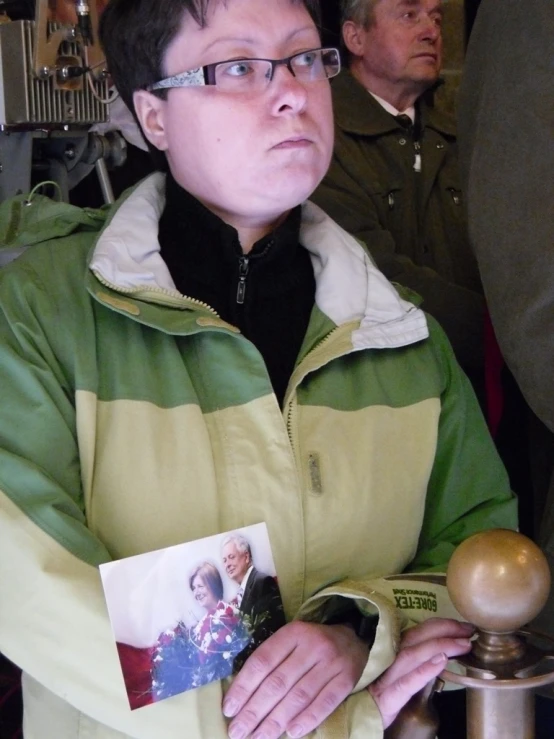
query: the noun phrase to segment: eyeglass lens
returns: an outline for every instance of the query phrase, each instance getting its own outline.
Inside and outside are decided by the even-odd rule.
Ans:
[[[299,53],[287,60],[282,60],[277,63],[265,60],[255,59],[250,60],[246,59],[219,63],[215,69],[215,83],[218,89],[231,92],[236,92],[257,90],[265,87],[272,78],[275,66],[282,64],[286,65],[300,81],[307,82],[317,81],[335,76],[340,69],[339,55],[335,49],[319,49]]]

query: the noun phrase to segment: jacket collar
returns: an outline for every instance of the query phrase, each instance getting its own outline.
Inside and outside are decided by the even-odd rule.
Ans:
[[[355,348],[392,348],[410,344],[428,337],[427,323],[423,311],[401,298],[396,290],[377,269],[361,245],[334,222],[315,204],[307,201],[302,207],[302,221],[300,231],[300,243],[310,252],[316,283],[316,304],[337,326],[354,321],[360,324],[351,337]],[[89,266],[100,281],[114,290],[129,294],[135,291],[160,291],[180,297],[167,267],[161,257],[158,239],[158,223],[165,204],[165,175],[156,172],[139,184],[113,211],[109,221],[97,240]]]
[[[348,133],[367,136],[378,136],[396,130],[402,130],[400,125],[391,114],[387,112],[351,74],[348,70],[344,70],[332,83],[332,88],[334,112],[336,125]],[[416,104],[419,109],[422,128],[429,127],[446,136],[456,138],[455,122],[448,114],[430,107],[421,96]]]

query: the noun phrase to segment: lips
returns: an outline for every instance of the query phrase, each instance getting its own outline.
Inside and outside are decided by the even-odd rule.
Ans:
[[[270,148],[278,149],[283,148],[293,148],[298,147],[309,146],[313,144],[313,140],[305,134],[299,135],[294,135],[282,140]]]
[[[424,58],[432,60],[436,62],[438,58],[437,54],[435,54],[431,52],[424,52],[414,55],[414,58]]]

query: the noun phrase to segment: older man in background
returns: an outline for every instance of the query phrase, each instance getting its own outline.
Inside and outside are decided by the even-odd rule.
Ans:
[[[341,225],[363,241],[377,264],[387,277],[416,291],[423,299],[423,307],[439,320],[453,345],[458,358],[478,391],[482,384],[484,303],[476,264],[469,247],[458,170],[455,123],[449,116],[431,107],[425,96],[437,83],[442,61],[441,0],[342,0],[342,35],[350,66],[332,84],[335,119],[335,151],[328,174],[312,198]]]

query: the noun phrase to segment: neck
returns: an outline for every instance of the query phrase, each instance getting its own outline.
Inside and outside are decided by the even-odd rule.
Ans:
[[[424,91],[420,86],[412,85],[409,89],[405,86],[399,85],[393,85],[386,81],[372,75],[363,65],[363,59],[355,59],[351,61],[350,71],[354,78],[358,80],[365,88],[373,93],[387,102],[400,112],[402,112],[415,105],[416,101]]]
[[[244,254],[248,254],[256,243],[270,233],[282,223],[291,211],[287,211],[274,218],[262,219],[251,218],[229,213],[214,206],[208,203],[202,202],[205,206],[226,223],[236,229],[241,247]]]

